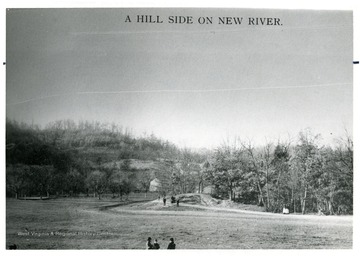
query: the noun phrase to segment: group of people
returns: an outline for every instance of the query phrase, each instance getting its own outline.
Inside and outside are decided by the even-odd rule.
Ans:
[[[179,202],[180,202],[179,198],[177,199],[173,196],[171,196],[171,201],[172,205],[174,203],[178,204],[176,205],[179,206]],[[166,206],[166,196],[164,196],[163,199],[163,205]],[[160,197],[159,195],[159,199],[160,201]]]
[[[154,240],[154,243],[152,243],[152,239],[153,238],[149,237],[146,244],[146,249],[160,249],[160,246],[158,242],[157,243],[157,239]],[[170,241],[168,245],[167,249],[174,249],[176,248],[176,244],[174,243],[174,239],[172,238],[170,238]]]

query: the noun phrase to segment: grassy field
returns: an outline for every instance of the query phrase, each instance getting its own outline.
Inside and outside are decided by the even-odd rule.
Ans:
[[[119,204],[113,200],[98,200],[94,198],[65,198],[52,200],[36,201],[24,201],[12,199],[6,199],[6,245],[17,244],[20,249],[144,249],[147,237],[157,238],[162,250],[166,248],[169,238],[174,237],[178,249],[318,249],[322,248],[331,249],[347,249],[352,248],[353,216],[311,216],[272,214],[250,211],[241,211],[228,208],[224,209],[186,205],[163,207],[162,202],[140,203],[125,205],[103,209],[106,206]]]

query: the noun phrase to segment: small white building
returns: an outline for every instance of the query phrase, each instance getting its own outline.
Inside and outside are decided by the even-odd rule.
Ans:
[[[212,185],[207,185],[207,186],[199,188],[199,186],[196,187],[195,190],[196,193],[211,194],[213,194],[215,191],[215,187]]]
[[[150,186],[149,191],[152,192],[156,192],[160,190],[161,184],[160,180],[159,180],[157,178],[153,179],[150,183]]]
[[[207,187],[206,185],[203,189],[202,193],[207,194],[213,194],[215,190],[214,187],[215,186],[209,185]]]

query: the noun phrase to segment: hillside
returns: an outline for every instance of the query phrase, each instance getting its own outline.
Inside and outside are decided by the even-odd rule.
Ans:
[[[96,122],[82,122],[76,123],[70,120],[56,121],[50,124],[43,129],[33,125],[21,124],[14,121],[6,120],[6,136],[7,196],[56,195],[60,193],[67,195],[74,195],[91,192],[100,197],[104,193],[111,193],[121,195],[134,191],[149,191],[150,181],[156,178],[162,182],[160,192],[167,193],[171,191],[184,192],[190,192],[195,189],[196,181],[189,185],[190,180],[182,185],[182,165],[192,164],[190,168],[185,166],[185,170],[198,171],[201,163],[205,160],[205,154],[196,153],[189,150],[181,150],[171,143],[163,140],[152,135],[134,136],[131,132],[113,124],[103,124]],[[178,189],[173,188],[173,179],[178,183]]]

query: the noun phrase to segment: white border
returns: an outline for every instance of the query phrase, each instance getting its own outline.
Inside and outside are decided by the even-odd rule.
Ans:
[[[255,8],[278,9],[297,9],[338,10],[353,10],[354,22],[354,60],[359,61],[360,57],[359,49],[360,43],[359,37],[360,4],[360,0],[321,1],[309,0],[295,1],[276,0],[268,1],[264,0],[240,1],[230,0],[212,1],[188,0],[178,0],[168,1],[162,0],[156,1],[152,0],[129,0],[117,1],[111,0],[91,1],[69,0],[51,1],[37,0],[29,1],[7,0],[1,2],[1,10],[0,29],[3,36],[0,44],[1,48],[1,65],[6,59],[5,36],[5,18],[6,8],[58,8],[71,7],[75,8],[94,7],[201,7],[224,8]],[[314,255],[318,256],[335,257],[343,256],[356,257],[360,253],[359,240],[359,220],[354,215],[354,228],[353,250],[316,250],[312,251],[306,250],[287,251],[283,250],[250,250],[228,251],[224,250],[220,251],[213,251],[178,250],[170,256],[181,257],[185,256],[198,257],[203,255],[208,257],[229,256],[254,257],[262,256],[267,258],[285,256],[301,257]],[[0,98],[1,105],[0,112],[1,117],[0,121],[1,135],[0,140],[1,146],[0,151],[1,173],[1,189],[2,197],[0,203],[2,210],[0,222],[1,233],[0,237],[1,255],[16,257],[20,256],[37,257],[40,255],[51,255],[51,257],[61,257],[64,255],[74,255],[79,254],[79,251],[57,251],[49,253],[48,251],[13,251],[5,250],[6,236],[5,231],[6,227],[5,220],[5,119],[6,115],[5,110],[5,80],[6,68],[3,64],[0,79],[2,83]],[[105,254],[107,258],[112,257],[136,257],[149,256],[149,252],[141,251],[129,251],[125,250],[117,251],[106,251],[99,250],[95,251],[80,251],[82,255],[93,257]],[[359,103],[355,101],[359,99],[359,75],[360,65],[354,65],[354,127],[352,132],[360,132],[359,123]],[[358,214],[359,208],[358,194],[359,192],[356,187],[359,186],[359,176],[354,173],[354,214]],[[355,155],[354,172],[359,171],[359,160],[356,156],[359,143],[359,139],[354,133]],[[158,252],[155,257],[168,257],[168,252]],[[150,254],[151,257],[156,254]]]

